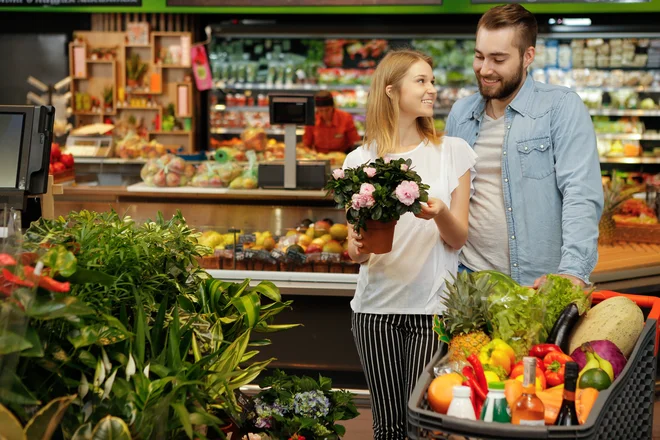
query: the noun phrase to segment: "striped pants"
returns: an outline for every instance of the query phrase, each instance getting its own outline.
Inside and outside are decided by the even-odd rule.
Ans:
[[[440,346],[437,336],[432,329],[433,315],[377,314],[352,313],[352,331],[371,397],[374,435],[375,439],[401,440],[407,437],[407,405],[409,397],[419,376]]]

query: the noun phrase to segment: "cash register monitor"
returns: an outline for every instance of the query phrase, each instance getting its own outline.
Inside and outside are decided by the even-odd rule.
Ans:
[[[282,94],[269,94],[269,103],[270,123],[273,125],[285,124],[306,125],[315,125],[314,102],[314,96],[302,94],[298,95]]]
[[[10,208],[25,209],[27,201],[27,196],[43,194],[47,191],[48,172],[54,115],[54,108],[43,106],[0,106],[0,209],[6,205]]]

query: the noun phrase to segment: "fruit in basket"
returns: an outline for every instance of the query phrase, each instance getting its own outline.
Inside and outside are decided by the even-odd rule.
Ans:
[[[625,296],[615,296],[596,305],[579,320],[569,339],[569,352],[573,352],[585,343],[594,340],[609,340],[617,346],[625,357],[629,357],[644,327],[644,317],[643,313],[637,304]]]
[[[313,239],[305,234],[301,234],[299,236],[298,235],[297,244],[305,246],[309,246],[311,244],[312,240]]]
[[[272,251],[275,248],[276,244],[276,243],[273,237],[265,237],[263,241],[263,248],[268,251]]]
[[[622,204],[636,193],[642,191],[644,187],[635,185],[633,186],[625,184],[624,180],[616,175],[614,175],[609,183],[603,186],[604,194],[604,203],[603,212],[599,224],[599,231],[598,244],[603,245],[610,245],[614,243],[616,225],[613,216]]]
[[[452,281],[447,283],[446,295],[441,301],[446,308],[443,315],[442,322],[450,338],[449,347],[450,361],[465,360],[465,353],[477,353],[490,342],[490,337],[485,333],[486,325],[486,304],[485,299],[489,295],[490,283],[488,277],[483,277],[477,280],[472,273],[461,272]]]
[[[316,237],[320,237],[326,234],[328,234],[332,225],[326,220],[318,220],[314,225],[314,232]]]
[[[340,223],[336,223],[330,227],[329,232],[333,239],[337,240],[338,241],[343,241],[347,238],[348,234],[348,229],[346,225]]]
[[[442,414],[446,414],[453,397],[453,386],[460,386],[463,382],[463,377],[457,373],[449,373],[447,374],[436,377],[430,384],[427,391],[427,400],[430,406],[434,411]]]
[[[331,240],[333,240],[333,238],[331,234],[325,234],[320,237],[325,243],[327,243]]]
[[[70,154],[62,154],[60,158],[60,162],[63,164],[66,169],[70,169],[74,167],[74,159],[72,155]]]
[[[318,253],[323,252],[323,246],[320,245],[315,243],[312,243],[307,246],[305,253],[310,254],[314,253]]]
[[[330,240],[322,248],[323,252],[328,253],[342,253],[343,251],[342,245],[337,241],[335,240]]]
[[[588,388],[594,388],[600,391],[608,389],[612,382],[608,374],[603,370],[599,368],[593,368],[584,372],[579,380],[578,387],[583,389]]]
[[[622,371],[626,364],[626,358],[618,347],[610,341],[606,340],[596,340],[584,344],[571,353],[571,356],[578,365],[581,370],[584,368],[587,362],[586,354],[584,350],[585,346],[590,346],[599,356],[611,364],[613,372],[613,378],[616,379]]]

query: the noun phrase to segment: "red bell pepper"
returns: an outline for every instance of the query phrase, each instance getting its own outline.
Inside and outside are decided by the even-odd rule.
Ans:
[[[484,372],[483,366],[475,353],[471,353],[467,358],[468,362],[472,365],[477,380],[479,384],[482,389],[487,390],[488,386],[486,378]]]
[[[30,266],[25,266],[23,267],[26,278],[38,282],[38,286],[44,289],[54,292],[69,292],[70,288],[70,282],[59,282],[47,276],[43,275],[39,276],[34,274],[34,268]]]
[[[563,365],[568,362],[572,362],[573,361],[572,357],[566,354],[557,352],[552,352],[544,356],[543,363],[546,367],[546,369],[556,361]]]
[[[533,356],[542,359],[544,359],[547,354],[552,352],[556,352],[563,353],[561,349],[558,345],[552,344],[537,344],[530,349],[529,356]]]
[[[551,352],[546,355],[542,363],[546,366],[545,378],[549,387],[553,387],[564,383],[565,367],[565,363],[573,361],[571,357],[563,353],[555,352]]]

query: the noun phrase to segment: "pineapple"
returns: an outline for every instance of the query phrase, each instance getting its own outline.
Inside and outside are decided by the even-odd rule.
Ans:
[[[492,287],[488,276],[477,277],[473,274],[462,272],[447,285],[446,297],[440,301],[447,307],[442,318],[442,323],[450,339],[449,344],[449,351],[450,361],[465,360],[465,353],[478,353],[481,348],[491,341],[485,331],[487,327],[486,312],[486,300]]]
[[[616,225],[613,216],[618,210],[621,204],[632,197],[633,194],[644,190],[644,185],[627,185],[624,180],[613,171],[611,181],[603,185],[604,197],[604,203],[603,212],[599,224],[599,234],[598,243],[601,245],[612,245],[614,241]]]

